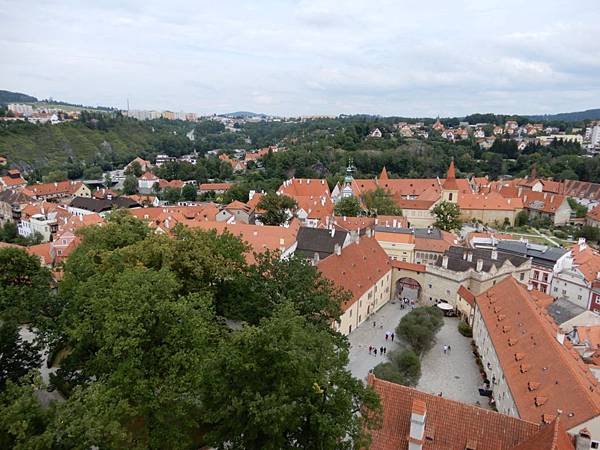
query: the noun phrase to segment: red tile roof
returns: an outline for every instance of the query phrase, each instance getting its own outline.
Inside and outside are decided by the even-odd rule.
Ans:
[[[298,197],[317,197],[326,196],[330,197],[329,187],[326,180],[322,179],[301,179],[291,178],[293,179],[286,180],[279,188],[277,192],[291,197],[295,199]]]
[[[458,288],[457,294],[466,301],[472,306],[475,306],[475,297],[467,288],[462,285]]]
[[[344,311],[355,302],[387,273],[392,270],[391,262],[386,254],[374,238],[364,236],[359,239],[357,243],[353,243],[343,248],[340,255],[334,253],[319,262],[318,268],[321,273],[339,287],[352,292],[352,299],[341,307]]]
[[[592,282],[597,279],[598,273],[600,270],[600,253],[586,244],[580,245],[576,244],[571,247],[571,253],[573,257],[575,266],[584,276],[588,282]]]
[[[84,184],[80,181],[75,181],[65,180],[65,181],[46,183],[35,184],[27,186],[23,189],[23,193],[32,197],[43,197],[59,195],[74,195]]]
[[[562,204],[566,201],[566,197],[562,195],[543,192],[526,191],[522,195],[523,202],[526,208],[551,214],[555,213]]]
[[[391,264],[394,268],[412,271],[419,272],[425,272],[426,270],[426,265],[413,263],[405,262],[398,260],[391,260]]]
[[[199,185],[199,189],[202,191],[226,191],[230,189],[233,185],[232,183],[203,183]]]
[[[509,450],[537,436],[540,431],[540,425],[517,418],[422,392],[415,389],[379,379],[370,373],[369,383],[380,397],[383,411],[383,421],[380,429],[372,431],[371,450],[407,450],[409,437],[413,402],[420,401],[424,403],[426,408],[423,450],[464,450],[468,448],[479,450]],[[551,450],[557,447],[538,446],[535,450]],[[562,450],[572,450],[568,447],[558,447]]]
[[[557,410],[563,411],[562,419],[565,425],[569,429],[599,415],[600,411],[600,392],[598,382],[574,350],[560,344],[556,339],[557,328],[554,322],[541,307],[537,305],[527,289],[512,277],[507,277],[496,285],[476,297],[476,302],[494,347],[519,415],[523,419],[538,423],[555,417]],[[536,383],[536,388],[532,390],[531,383]],[[500,321],[506,327],[499,327]],[[529,369],[523,370],[524,365]],[[515,358],[518,353],[521,357]]]

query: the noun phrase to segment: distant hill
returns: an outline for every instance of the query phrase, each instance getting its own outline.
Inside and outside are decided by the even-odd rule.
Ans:
[[[263,117],[267,117],[267,115],[262,113],[257,113],[246,111],[236,111],[238,112],[234,112],[225,114],[221,114],[221,116],[225,117],[236,118],[245,118],[257,116]]]
[[[572,121],[595,120],[600,120],[600,108],[596,109],[591,109],[577,112],[561,113],[546,115],[528,115],[528,117],[533,120],[546,121]]]
[[[0,90],[0,104],[17,103],[31,103],[36,102],[39,100],[32,96],[26,94],[15,92],[8,91],[4,90]]]

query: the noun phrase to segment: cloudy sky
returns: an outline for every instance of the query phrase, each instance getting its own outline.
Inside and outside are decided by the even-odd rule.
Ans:
[[[600,0],[389,0],[247,0],[187,0],[112,0],[104,1],[60,0],[0,1],[0,88],[79,103],[125,107],[128,97],[132,109],[167,109],[207,113],[245,110],[285,115],[357,113],[416,116],[461,115],[473,112],[548,113],[600,107]]]

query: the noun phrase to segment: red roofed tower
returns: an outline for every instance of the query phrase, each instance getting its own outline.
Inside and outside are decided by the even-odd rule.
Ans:
[[[384,166],[380,174],[379,179],[382,180],[389,180],[388,174],[386,169],[385,166]]]
[[[456,203],[458,199],[458,194],[459,188],[456,180],[454,160],[452,160],[449,167],[447,172],[447,176],[442,185],[443,193],[443,200],[451,202]]]

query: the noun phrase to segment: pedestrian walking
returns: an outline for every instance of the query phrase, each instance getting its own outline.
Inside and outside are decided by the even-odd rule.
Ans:
[[[380,348],[380,354],[383,355],[384,349],[382,345]]]
[[[376,321],[373,321],[373,327],[376,327]]]
[[[384,349],[384,354],[387,354],[387,349],[385,346],[384,348],[383,351]]]
[[[374,355],[377,356],[377,348],[375,348],[374,351]]]
[[[372,346],[369,346],[369,354],[373,353],[372,352]]]
[[[389,337],[389,335],[387,331],[385,334],[385,340],[387,341]]]
[[[451,351],[451,347],[452,346],[448,345],[448,353],[452,352]]]
[[[394,333],[392,333],[391,336],[391,340],[393,343],[394,339]]]
[[[446,354],[447,354],[447,345],[444,345],[443,348],[443,353]]]

